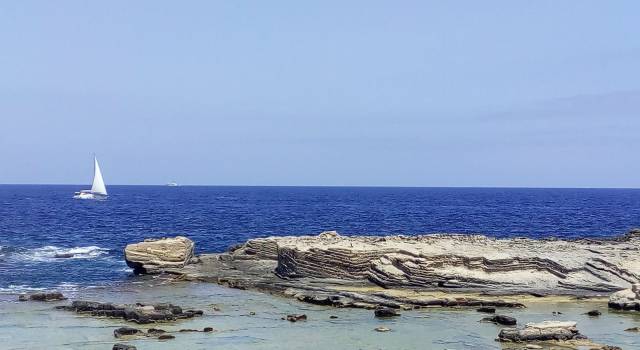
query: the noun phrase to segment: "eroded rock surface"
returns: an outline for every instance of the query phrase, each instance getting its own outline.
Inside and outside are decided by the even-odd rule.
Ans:
[[[438,234],[415,236],[392,236],[382,237],[366,236],[346,237],[330,230],[317,236],[275,237],[252,239],[221,254],[203,254],[192,260],[199,263],[154,270],[173,274],[179,279],[213,282],[241,289],[252,289],[281,293],[309,303],[342,307],[374,308],[381,306],[396,308],[419,307],[524,307],[521,303],[496,299],[501,295],[599,295],[618,291],[640,282],[640,230],[615,239],[599,240],[588,239],[572,240],[497,239],[479,235],[462,235]],[[440,297],[409,293],[412,291],[440,291],[448,294]],[[474,296],[457,296],[471,292]]]
[[[127,245],[124,252],[126,261],[128,266],[134,269],[134,273],[144,273],[149,274],[161,272],[163,269],[184,267],[192,259],[194,251],[194,243],[190,239],[180,236],[171,238],[153,239],[148,239],[143,242]]]

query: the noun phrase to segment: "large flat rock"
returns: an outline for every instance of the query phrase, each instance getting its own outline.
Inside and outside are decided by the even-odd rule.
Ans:
[[[171,238],[153,239],[149,239],[139,243],[131,244],[127,245],[124,252],[126,261],[128,266],[134,269],[134,273],[158,273],[170,268],[180,268],[188,264],[194,253],[194,243],[190,239],[180,236]]]

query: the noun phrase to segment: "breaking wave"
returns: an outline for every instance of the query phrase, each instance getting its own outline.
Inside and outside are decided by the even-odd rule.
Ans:
[[[94,259],[109,254],[110,249],[94,246],[75,247],[69,248],[53,246],[50,245],[37,248],[27,249],[15,248],[0,246],[0,261],[17,261],[40,262],[51,262],[62,261],[70,259]]]

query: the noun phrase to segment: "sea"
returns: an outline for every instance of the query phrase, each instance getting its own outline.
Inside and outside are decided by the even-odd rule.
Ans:
[[[53,288],[65,291],[88,287],[116,285],[136,278],[124,262],[123,249],[128,244],[148,238],[182,235],[195,240],[197,252],[220,252],[235,244],[257,237],[293,235],[313,235],[326,230],[336,230],[343,235],[372,235],[446,233],[482,234],[494,237],[569,238],[619,236],[640,225],[640,189],[544,189],[522,188],[412,188],[390,187],[239,187],[217,186],[109,186],[109,199],[97,201],[72,199],[72,194],[83,186],[69,185],[0,185],[0,293],[10,294]]]

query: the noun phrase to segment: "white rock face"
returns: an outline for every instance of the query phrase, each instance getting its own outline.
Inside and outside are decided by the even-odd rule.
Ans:
[[[608,304],[610,308],[621,310],[633,310],[640,311],[640,284],[634,284],[632,288],[623,290],[612,294],[609,299],[609,303]]]
[[[158,273],[163,269],[184,267],[193,256],[195,244],[190,239],[181,236],[171,238],[153,239],[149,239],[139,243],[131,244],[127,245],[125,249],[125,259],[129,267],[133,268],[136,273]]]

